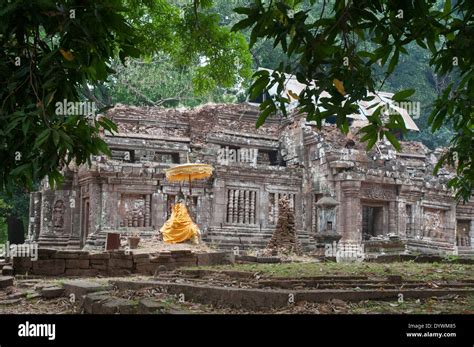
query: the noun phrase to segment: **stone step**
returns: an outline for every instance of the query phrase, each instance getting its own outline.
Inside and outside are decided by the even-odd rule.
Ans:
[[[14,282],[14,277],[12,276],[0,276],[0,289],[3,288],[10,287],[8,286],[13,286]]]
[[[203,238],[203,241],[220,249],[224,249],[228,250],[237,247],[241,250],[245,250],[257,248],[262,249],[266,247],[268,243],[269,239],[248,238],[244,238],[214,237],[208,238]],[[301,246],[305,249],[309,249],[313,247],[313,244],[308,240],[300,240]]]
[[[1,274],[4,276],[13,276],[14,272],[13,268],[11,264],[7,264],[9,265],[3,265],[3,267],[1,271]]]
[[[273,235],[274,231],[274,229],[233,229],[223,228],[221,229],[211,228],[206,232],[209,234],[235,235],[260,235],[269,236]],[[303,230],[298,230],[295,232],[299,235],[311,235],[311,233]]]

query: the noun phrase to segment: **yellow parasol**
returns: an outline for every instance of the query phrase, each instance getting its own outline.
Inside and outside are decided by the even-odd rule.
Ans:
[[[165,170],[167,180],[171,182],[180,182],[188,180],[189,182],[189,186],[190,196],[192,191],[191,184],[191,180],[196,180],[208,178],[212,175],[213,171],[213,167],[209,164],[195,163],[187,163],[185,164],[181,164],[171,168]]]

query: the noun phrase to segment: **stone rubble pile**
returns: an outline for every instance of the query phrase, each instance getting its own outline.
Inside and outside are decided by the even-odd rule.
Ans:
[[[286,254],[292,253],[301,254],[301,248],[296,235],[295,226],[295,215],[293,210],[290,206],[290,200],[284,196],[278,201],[279,207],[279,214],[276,228],[267,246],[267,250],[269,250],[273,256],[279,253]]]

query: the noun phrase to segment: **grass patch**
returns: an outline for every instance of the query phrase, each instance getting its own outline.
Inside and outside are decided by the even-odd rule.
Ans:
[[[435,281],[440,280],[451,280],[474,279],[474,265],[446,263],[416,263],[412,261],[405,262],[381,263],[334,263],[330,262],[320,263],[299,263],[277,264],[242,264],[226,265],[207,267],[201,267],[213,270],[232,270],[261,273],[269,276],[280,277],[302,277],[338,275],[342,276],[345,275],[377,277],[384,277],[388,275],[400,275],[407,280]]]

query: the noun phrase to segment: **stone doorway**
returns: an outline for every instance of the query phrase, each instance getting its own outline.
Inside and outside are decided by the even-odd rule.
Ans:
[[[470,230],[470,225],[471,221],[469,220],[457,220],[456,239],[456,245],[462,247],[470,247],[471,245]]]
[[[372,237],[380,236],[385,234],[384,229],[384,206],[380,206],[362,205],[362,231],[364,239],[369,239]]]

